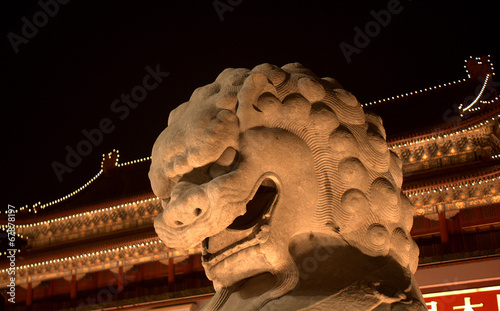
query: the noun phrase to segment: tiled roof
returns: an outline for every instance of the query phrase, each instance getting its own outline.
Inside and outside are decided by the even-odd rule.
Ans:
[[[427,187],[435,185],[442,185],[455,183],[471,179],[492,175],[500,175],[500,159],[491,159],[489,160],[477,161],[431,170],[427,170],[416,173],[404,175],[403,190],[414,190],[423,187]]]

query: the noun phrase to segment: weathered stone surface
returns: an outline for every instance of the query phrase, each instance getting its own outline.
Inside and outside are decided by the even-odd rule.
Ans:
[[[162,199],[164,211],[155,221],[156,232],[167,246],[184,250],[201,243],[203,248],[203,262],[207,275],[214,283],[217,293],[203,310],[427,310],[413,276],[417,266],[418,249],[409,234],[412,220],[412,208],[401,191],[402,174],[400,160],[387,149],[382,121],[378,116],[365,113],[354,96],[330,78],[319,78],[309,70],[296,63],[279,68],[265,63],[252,69],[225,69],[213,83],[195,90],[189,101],[181,105],[170,114],[168,126],[159,136],[153,148],[150,175],[153,192]]]

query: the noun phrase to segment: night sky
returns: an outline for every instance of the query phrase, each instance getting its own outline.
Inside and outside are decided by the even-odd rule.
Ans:
[[[347,1],[271,1],[229,0],[207,1],[72,1],[54,6],[55,0],[42,0],[51,16],[44,14],[38,1],[20,1],[3,2],[1,63],[2,83],[3,125],[7,143],[3,149],[4,192],[7,203],[18,206],[54,200],[80,187],[99,171],[102,154],[118,148],[121,162],[149,156],[155,139],[166,125],[170,109],[188,100],[195,88],[211,83],[225,67],[251,67],[266,62],[281,66],[290,62],[300,62],[321,77],[328,76],[335,78],[363,103],[467,77],[462,62],[468,57],[490,54],[493,62],[499,68],[498,27],[499,1]],[[62,174],[61,182],[51,166],[54,161],[65,165],[68,146],[74,150],[85,137],[82,132],[98,128],[103,119],[111,128],[71,172]],[[142,83],[148,72],[158,68],[162,73],[161,82],[148,81],[149,85],[155,85],[134,108],[113,104]],[[367,24],[372,36],[368,41],[355,43],[356,27],[365,33]],[[340,45],[356,48],[347,58]],[[383,25],[377,24],[374,15],[384,16]],[[407,117],[400,110],[393,117]]]

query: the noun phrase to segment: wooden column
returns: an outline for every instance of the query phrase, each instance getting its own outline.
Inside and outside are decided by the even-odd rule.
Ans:
[[[71,286],[70,295],[71,299],[75,299],[76,298],[77,290],[77,284],[76,275],[74,274],[72,274],[71,282]]]
[[[481,242],[480,233],[479,227],[476,227],[475,230],[476,234],[475,232],[476,242],[476,250],[483,250],[483,246]]]
[[[93,281],[94,279],[93,285],[93,289],[96,290],[99,288],[99,280],[100,274],[101,272],[99,271],[97,272],[92,273]]]
[[[193,272],[194,268],[194,257],[193,255],[189,255],[188,260],[188,266],[187,273],[189,274]]]
[[[53,297],[55,294],[55,286],[54,284],[55,280],[49,280],[49,297]]]
[[[139,287],[139,296],[144,296],[145,294],[144,285],[145,287],[144,276],[145,264],[141,264],[140,266],[139,264],[139,270],[137,282],[139,282],[140,286]]]
[[[441,239],[441,243],[445,244],[449,242],[449,235],[447,226],[447,222],[445,216],[445,212],[440,212],[439,214],[440,232]]]
[[[56,280],[54,279],[46,281],[49,283],[48,288],[48,294],[45,298],[45,300],[48,296],[49,300],[49,303],[47,307],[48,309],[55,310],[57,305],[57,301],[53,298],[55,295],[55,285]]]
[[[168,270],[168,287],[170,292],[173,292],[175,289],[175,269],[174,264],[173,257],[169,257]]]
[[[193,255],[189,255],[188,260],[188,265],[186,273],[187,280],[187,284],[186,284],[188,289],[194,287],[193,273],[194,261],[194,257]]]
[[[26,302],[26,306],[28,307],[32,305],[33,295],[32,283],[33,282],[29,281],[27,291]]]
[[[119,266],[118,275],[118,290],[119,292],[123,291],[124,285],[123,283],[124,279],[124,271],[123,266]]]
[[[138,265],[139,272],[138,270],[138,272],[136,281],[138,282],[142,282],[144,279],[145,264],[142,264]]]
[[[490,233],[492,249],[493,249],[499,248],[499,245],[498,247],[495,235],[494,227],[492,224],[490,227]]]

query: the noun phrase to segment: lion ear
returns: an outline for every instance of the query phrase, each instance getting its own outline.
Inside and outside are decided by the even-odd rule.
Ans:
[[[171,111],[168,118],[167,126],[170,126],[173,121],[174,120],[178,118],[185,113],[183,112],[186,111],[188,106],[188,103],[184,103],[184,104],[179,106]]]
[[[253,68],[251,72],[259,72],[264,74],[274,86],[277,86],[284,82],[287,76],[287,73],[280,68],[274,65],[272,65],[268,63],[264,63]]]
[[[325,88],[330,89],[344,89],[340,83],[337,80],[330,77],[324,77],[320,80],[320,84],[321,82]]]
[[[248,129],[265,125],[264,124],[264,118],[261,110],[257,108],[257,103],[261,95],[265,93],[270,93],[276,96],[277,94],[276,89],[263,73],[253,73],[245,80],[243,85],[237,96],[238,98],[238,104],[236,113],[240,122],[240,132],[244,132]]]

